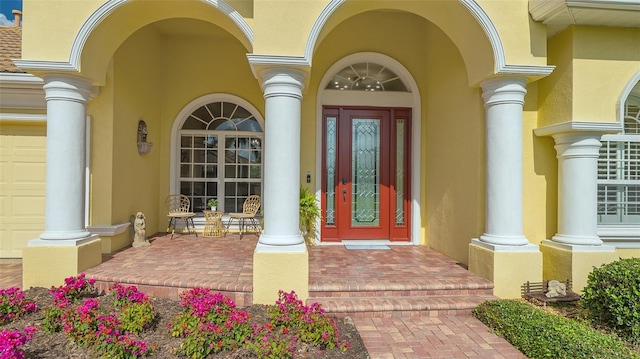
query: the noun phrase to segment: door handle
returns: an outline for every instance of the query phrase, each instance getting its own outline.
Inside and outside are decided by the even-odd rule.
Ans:
[[[343,203],[346,203],[347,191],[347,190],[343,188],[342,192],[343,196]]]
[[[344,177],[342,179],[342,184],[345,185],[347,184],[347,179],[348,178]]]

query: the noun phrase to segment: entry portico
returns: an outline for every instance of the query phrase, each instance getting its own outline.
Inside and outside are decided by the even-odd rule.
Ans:
[[[99,263],[101,254],[111,253],[131,244],[126,227],[132,214],[145,212],[149,232],[161,232],[166,224],[164,197],[177,191],[190,197],[194,212],[200,211],[208,199],[218,199],[226,212],[237,211],[244,198],[255,193],[261,195],[264,226],[254,253],[254,303],[271,302],[279,289],[293,289],[304,297],[308,292],[308,250],[299,228],[299,190],[303,186],[315,193],[323,213],[316,224],[315,245],[339,244],[344,240],[376,240],[429,246],[494,282],[497,296],[519,296],[519,283],[571,276],[578,290],[589,265],[611,261],[620,251],[598,237],[600,183],[596,178],[601,136],[622,131],[613,110],[600,111],[593,103],[612,109],[619,100],[608,94],[594,98],[579,87],[592,71],[599,74],[615,67],[612,60],[595,53],[599,67],[593,69],[560,49],[582,49],[592,39],[610,39],[626,60],[616,71],[606,91],[620,94],[637,70],[638,57],[625,45],[638,38],[637,29],[574,27],[555,33],[546,32],[545,22],[532,22],[528,1],[514,1],[499,7],[487,0],[372,2],[340,0],[237,2],[187,0],[174,7],[170,1],[103,1],[40,3],[25,0],[25,12],[42,21],[24,27],[22,59],[15,61],[21,69],[44,80],[47,123],[46,213],[43,233],[24,242],[25,286],[50,285]],[[135,133],[140,120],[146,122],[151,150],[146,154],[137,153]],[[388,80],[402,82],[403,86],[378,92],[377,84]],[[42,261],[49,251],[65,251],[60,263]],[[74,14],[63,28],[53,20],[56,14]],[[370,92],[346,87],[357,85],[373,86]],[[560,89],[574,88],[569,100]],[[41,35],[50,32],[56,42]]]

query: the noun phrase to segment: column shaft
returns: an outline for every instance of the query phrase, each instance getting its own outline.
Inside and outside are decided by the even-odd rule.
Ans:
[[[85,182],[86,106],[90,90],[90,82],[82,78],[65,75],[46,75],[44,88],[47,105],[46,196],[45,231],[40,235],[40,239],[53,240],[78,239],[90,237],[90,233],[85,230],[84,221]]]
[[[601,144],[599,140],[602,134],[590,132],[575,132],[573,133],[561,133],[553,135],[556,145],[558,164],[558,233],[551,239],[557,242],[576,245],[599,245],[603,243],[597,234],[597,161]]]
[[[526,91],[526,79],[520,78],[499,78],[486,81],[482,84],[486,113],[486,224],[485,233],[479,238],[483,242],[500,245],[527,245],[528,241],[523,234],[523,210],[522,117],[524,98]]]
[[[259,244],[270,246],[279,246],[278,250],[283,250],[282,246],[296,246],[304,243],[299,228],[300,151],[301,104],[304,73],[295,70],[285,69],[269,69],[262,73],[264,80],[263,84],[265,101],[265,156],[263,205],[264,213],[264,230],[259,240]],[[258,251],[265,250],[265,246],[258,246]]]

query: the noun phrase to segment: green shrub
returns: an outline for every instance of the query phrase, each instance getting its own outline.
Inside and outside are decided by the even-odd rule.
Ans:
[[[613,334],[607,334],[596,331],[585,324],[537,309],[526,303],[514,300],[497,300],[486,302],[475,308],[472,314],[499,335],[503,337],[530,359],[549,358],[559,359],[592,358],[640,358],[639,355],[626,346],[626,343]]]
[[[615,262],[609,263],[593,270],[588,276],[587,285],[583,290],[582,301],[586,314],[590,320],[596,323],[603,324],[616,331],[619,335],[636,344],[640,344],[640,258],[633,258],[629,259],[621,259]]]

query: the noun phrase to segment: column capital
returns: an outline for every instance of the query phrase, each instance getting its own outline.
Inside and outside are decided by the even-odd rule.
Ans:
[[[43,76],[44,84],[43,88],[45,92],[45,98],[47,101],[54,100],[64,100],[77,102],[85,104],[88,102],[91,94],[91,81],[77,76],[61,74],[49,74]]]
[[[301,100],[304,87],[304,81],[306,76],[305,72],[299,70],[288,68],[270,68],[261,71],[260,73],[262,80],[262,86],[264,93],[264,98],[266,99],[270,97],[278,96],[293,97]]]
[[[556,144],[555,148],[557,152],[557,158],[598,158],[601,145],[600,139],[602,135],[601,133],[591,132],[578,132],[576,133],[560,133],[552,135]]]
[[[527,79],[522,77],[501,77],[487,80],[481,83],[481,85],[483,92],[482,96],[486,107],[503,104],[513,104],[524,105],[524,97],[527,92],[526,87]]]

